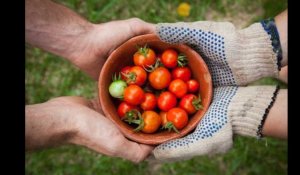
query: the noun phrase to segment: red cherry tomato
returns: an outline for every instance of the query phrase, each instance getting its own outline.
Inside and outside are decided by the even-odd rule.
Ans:
[[[188,88],[188,92],[193,93],[197,92],[199,90],[199,86],[200,86],[197,80],[192,79],[186,82]]]
[[[142,117],[144,121],[144,127],[142,128],[142,132],[147,133],[153,133],[158,130],[161,125],[161,117],[156,112],[152,111],[145,111],[144,113],[143,111]]]
[[[123,67],[121,70],[121,77],[124,81],[128,81],[127,80],[126,74],[128,74],[131,67],[132,66],[125,66],[127,67]]]
[[[144,67],[152,65],[156,62],[156,56],[155,52],[151,49],[146,47],[143,47],[139,48],[137,52],[134,54],[133,59],[135,65],[138,66]]]
[[[132,105],[137,105],[141,104],[144,100],[145,96],[144,91],[141,89],[142,88],[136,85],[131,85],[127,87],[126,87],[124,91],[124,101]]]
[[[129,103],[123,102],[118,106],[117,112],[120,118],[122,119],[125,115],[125,114],[131,110],[135,109],[138,110],[138,108],[136,106],[128,104]]]
[[[130,68],[128,73],[125,75],[127,79],[126,82],[131,85],[131,84],[135,84],[139,86],[141,86],[146,82],[147,78],[147,73],[142,67],[138,66],[134,66]]]
[[[202,108],[201,101],[202,100],[195,95],[193,94],[188,94],[184,96],[183,96],[179,103],[179,107],[185,110],[188,114],[192,114],[196,112],[198,110]]]
[[[145,98],[143,102],[142,102],[140,106],[141,106],[141,107],[144,111],[149,110],[154,110],[156,106],[157,102],[156,97],[154,94],[150,93],[145,93]]]
[[[184,96],[187,92],[187,86],[185,82],[183,80],[179,79],[176,79],[172,81],[171,82],[168,89],[169,89],[169,91],[176,95],[176,97],[180,98]]]
[[[176,106],[177,102],[176,96],[172,93],[168,91],[164,91],[166,92],[162,92],[159,96],[157,102],[158,107],[163,111],[167,111]]]
[[[176,128],[176,129],[180,129],[179,130],[185,127],[188,123],[188,114],[185,112],[186,111],[180,108],[173,108],[167,112],[167,120],[173,124]]]
[[[173,49],[169,49],[165,50],[162,54],[161,59],[161,61],[165,67],[170,68],[175,68],[177,65],[178,57],[178,53]]]
[[[172,79],[180,79],[184,81],[185,82],[189,80],[190,80],[191,76],[191,72],[190,68],[186,67],[176,67],[176,68],[172,70]]]

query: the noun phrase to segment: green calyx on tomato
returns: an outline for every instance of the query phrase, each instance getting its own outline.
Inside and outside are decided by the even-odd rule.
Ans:
[[[134,65],[139,66],[146,66],[153,65],[155,62],[157,58],[156,57],[156,53],[150,48],[145,45],[146,46],[142,47],[137,46],[137,51],[134,53],[133,58]]]
[[[181,53],[178,55],[178,59],[177,63],[179,67],[183,67],[187,65],[188,64],[188,60],[187,60],[186,56]]]
[[[129,112],[129,111],[134,109],[138,109],[136,106],[132,105],[129,104],[123,101],[123,102],[120,103],[117,109],[117,112],[120,118],[123,119],[127,112]]]
[[[147,55],[149,51],[149,49],[147,45],[143,46],[145,47],[138,47],[138,52],[145,57],[147,57]]]
[[[163,127],[166,129],[170,129],[169,130],[173,129],[174,131],[178,133],[176,130],[176,129],[179,130],[183,129],[188,123],[188,115],[186,111],[185,110],[178,107],[176,107],[171,109],[167,112],[166,117],[168,122],[171,122],[171,124],[167,124]]]
[[[126,73],[122,73],[122,74],[126,79],[126,83],[128,83],[128,84],[136,81],[136,79],[137,75],[133,72],[129,72],[125,74]]]
[[[127,112],[126,113],[124,117],[121,119],[123,120],[130,124],[133,123],[137,122],[133,120],[136,120],[139,116],[140,115],[138,110],[134,109],[133,109]]]
[[[163,129],[168,129],[169,133],[172,129],[177,133],[180,133],[176,128],[172,122],[168,121],[162,128]]]
[[[193,98],[192,104],[196,110],[204,109],[203,108],[203,107],[201,103],[201,98],[199,94],[199,97],[194,99]]]
[[[135,110],[134,113],[136,114],[132,115],[135,117],[136,116],[139,118],[131,120],[130,123],[133,123],[139,125],[133,130],[136,132],[141,131],[148,134],[156,132],[159,128],[161,126],[162,120],[159,114],[154,111],[150,110],[145,111],[141,114],[139,111]]]
[[[145,124],[140,112],[137,110],[132,110],[128,112],[127,112],[124,118],[125,118],[124,121],[128,122],[130,124],[136,124],[139,126],[135,128],[134,131],[137,132],[143,129]]]
[[[179,103],[179,107],[183,109],[189,114],[193,114],[197,111],[201,109],[203,109],[203,107],[201,103],[201,99],[199,94],[198,98],[196,95],[192,94],[188,94],[184,96],[183,96]]]
[[[152,72],[159,67],[162,67],[163,66],[162,62],[158,59],[157,58],[154,65],[148,65],[147,67],[143,67],[145,70],[146,71],[150,73]]]
[[[115,73],[112,78],[112,82],[109,87],[109,92],[111,96],[115,98],[119,98],[122,99],[124,95],[124,91],[127,86],[126,82],[121,79],[121,75],[119,74],[118,73],[118,77]]]
[[[131,67],[126,76],[125,74],[126,79],[127,77],[127,83],[130,84],[135,84],[139,86],[142,86],[145,82],[147,78],[147,72],[140,66],[135,66]]]

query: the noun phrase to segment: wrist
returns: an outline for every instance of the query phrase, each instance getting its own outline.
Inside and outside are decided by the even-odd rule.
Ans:
[[[72,63],[76,63],[80,61],[88,56],[92,56],[93,53],[94,55],[93,48],[95,47],[95,43],[93,43],[93,37],[96,37],[95,34],[98,29],[98,26],[94,24],[87,22],[82,26],[78,27],[78,29],[74,30],[77,32],[69,33],[65,36],[63,38],[65,41],[65,45],[63,49],[61,49],[59,55],[67,59]]]
[[[26,41],[32,45],[40,48],[57,55],[67,58],[72,58],[72,53],[78,49],[78,41],[86,35],[93,25],[85,19],[81,17],[77,14],[68,8],[63,5],[50,1],[37,1],[31,0],[26,2],[26,16],[25,33]]]
[[[76,136],[77,132],[76,126],[72,120],[67,115],[55,110],[59,107],[55,104],[49,104],[49,102],[44,103],[32,105],[26,105],[25,110],[25,134],[26,150],[33,150],[43,148],[51,147],[61,145],[69,142],[72,138]]]
[[[68,51],[66,57],[70,62],[76,66],[81,70],[86,73],[94,79],[97,80],[102,66],[106,60],[107,56],[108,58],[109,50],[107,49],[107,45],[109,41],[106,41],[103,37],[105,36],[104,31],[102,24],[91,24],[86,30],[84,34],[83,34],[79,37],[75,38],[72,45]]]
[[[248,87],[242,87],[238,88],[236,94],[232,99],[228,108],[228,114],[231,119],[233,129],[233,133],[235,134],[254,137],[258,137],[258,138],[262,137],[262,129],[264,125],[265,120],[276,98],[279,88],[275,86],[250,86]]]

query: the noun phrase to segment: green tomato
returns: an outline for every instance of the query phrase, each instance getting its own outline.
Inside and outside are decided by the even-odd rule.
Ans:
[[[122,80],[117,80],[115,81],[114,81],[111,83],[109,87],[109,91],[110,95],[114,97],[115,98],[123,98],[124,90],[127,86],[126,82]]]

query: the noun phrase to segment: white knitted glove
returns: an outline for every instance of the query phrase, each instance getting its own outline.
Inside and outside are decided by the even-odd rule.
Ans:
[[[193,133],[183,138],[170,141],[162,144],[155,148],[153,152],[155,158],[161,161],[175,161],[192,158],[194,156],[219,153],[223,153],[232,147],[232,138],[233,134],[256,137],[260,137],[262,128],[265,118],[269,111],[276,97],[278,90],[275,86],[251,86],[247,87],[229,86],[219,87],[214,89],[214,96],[213,101],[209,108],[209,109]]]
[[[167,24],[169,23],[158,24],[156,28],[157,35],[164,41],[174,44],[179,43],[184,43],[189,45],[199,52],[207,64],[213,79],[214,91],[214,95],[212,103],[207,112],[193,133],[183,138],[170,141],[162,144],[155,148],[153,152],[156,159],[160,161],[175,161],[184,159],[188,159],[194,156],[219,153],[223,153],[232,147],[232,135],[236,134],[255,137],[262,137],[261,131],[266,117],[277,95],[278,88],[271,86],[263,86],[239,87],[239,85],[245,85],[253,81],[263,77],[277,77],[280,69],[282,56],[278,33],[274,21],[270,20],[265,20],[260,23],[256,23],[242,30],[236,30],[232,24],[227,22],[212,22],[206,21],[200,22]]]
[[[270,20],[265,20],[260,23],[255,23],[245,29],[237,30],[232,23],[226,22],[216,22],[204,21],[188,23],[179,22],[177,23],[161,23],[156,25],[156,32],[160,39],[166,42],[174,44],[179,43],[184,43],[189,45],[199,53],[207,64],[213,79],[214,86],[241,85],[245,85],[253,81],[263,77],[278,77],[278,73],[280,69],[280,62],[282,58],[282,54],[278,32],[274,21]]]

